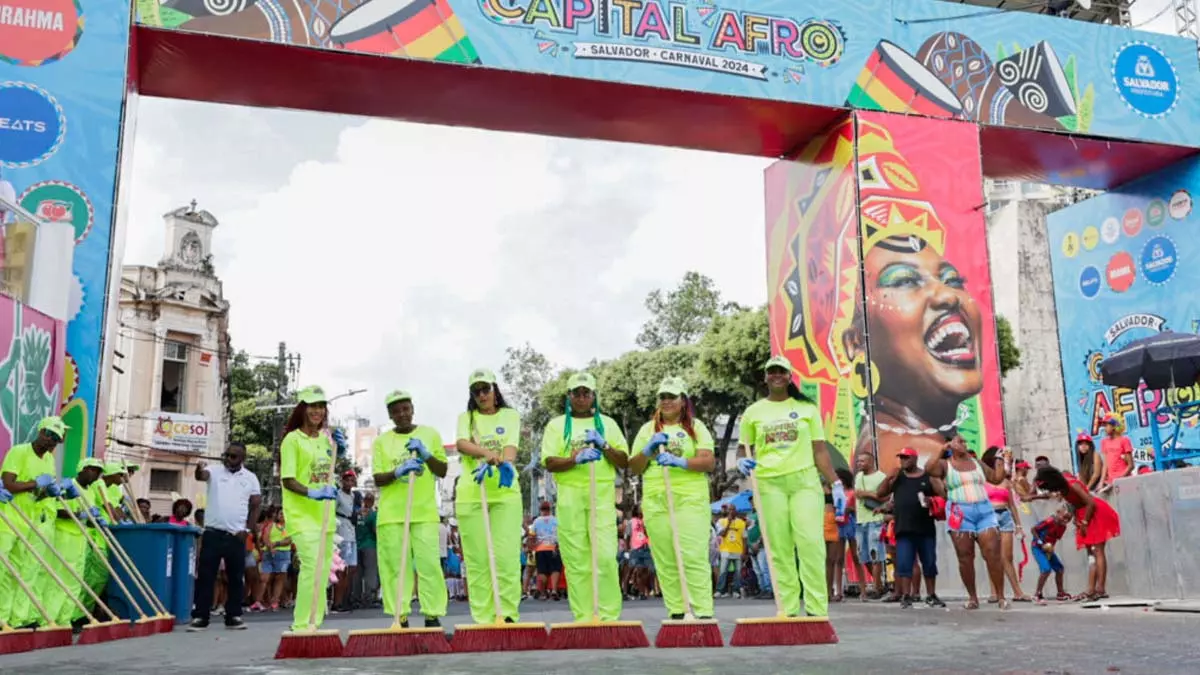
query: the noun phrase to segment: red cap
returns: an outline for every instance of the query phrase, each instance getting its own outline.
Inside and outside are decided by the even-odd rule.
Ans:
[[[1089,434],[1080,432],[1077,437],[1076,440],[1077,443],[1082,442],[1088,442],[1094,444],[1093,439]]]
[[[352,470],[347,470],[347,471],[343,473],[343,477],[357,477],[357,474]]]
[[[898,451],[897,455],[901,457],[917,457],[918,453],[914,448],[905,447]]]
[[[1027,469],[1031,466],[1026,460],[1021,460],[1016,463],[1015,467],[1018,469]]]

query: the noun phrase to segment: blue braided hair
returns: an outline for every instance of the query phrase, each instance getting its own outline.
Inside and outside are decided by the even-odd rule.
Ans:
[[[565,419],[563,441],[570,443],[572,435],[572,411],[570,401],[570,394],[568,393],[564,400],[564,413]],[[604,435],[604,425],[601,416],[599,400],[598,396],[593,392],[595,396],[595,401],[593,407],[593,420],[596,431],[602,436]]]

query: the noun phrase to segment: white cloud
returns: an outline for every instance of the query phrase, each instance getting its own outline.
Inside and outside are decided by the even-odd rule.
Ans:
[[[593,357],[610,358],[630,349],[645,312],[641,300],[653,288],[673,286],[691,268],[712,276],[730,299],[750,304],[765,301],[761,174],[768,160],[605,143],[585,142],[473,130],[158,101],[143,107],[135,155],[133,215],[126,261],[153,264],[162,254],[161,214],[195,197],[221,221],[214,238],[214,261],[231,305],[231,329],[235,348],[271,355],[281,340],[301,356],[301,384],[319,382],[332,393],[367,387],[367,394],[336,403],[335,411],[345,416],[353,410],[383,423],[381,398],[401,386],[414,392],[421,419],[449,435],[466,399],[465,373],[476,366],[501,367],[505,348],[529,342],[559,365],[581,366]],[[217,129],[202,143],[195,142],[195,126]]]

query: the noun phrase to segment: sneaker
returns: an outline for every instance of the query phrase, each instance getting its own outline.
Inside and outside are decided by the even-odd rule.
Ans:
[[[424,628],[440,628],[441,626],[440,620],[436,617],[426,617],[424,621]]]
[[[231,630],[246,630],[247,626],[244,621],[240,616],[235,617],[227,617],[225,621],[225,628]]]
[[[944,602],[935,594],[927,596],[925,603],[928,607],[935,608],[945,608],[946,606]]]
[[[670,616],[670,620],[675,621],[680,621],[684,619],[686,615],[682,614],[671,614]]]
[[[194,618],[186,628],[187,632],[201,632],[206,630],[209,626],[209,621],[197,618]]]
[[[1071,595],[1065,592],[1061,592],[1056,595],[1056,600],[1060,602],[1067,602],[1071,601],[1072,597]]]
[[[404,629],[410,628],[409,627],[409,623],[407,618],[403,618],[400,623],[400,627]]]
[[[890,595],[881,601],[883,603],[887,603],[892,604],[901,602],[901,597],[896,595]]]
[[[900,607],[903,609],[911,609],[913,606],[913,601],[910,596],[904,595],[900,600]]]
[[[224,606],[219,606],[212,609],[211,614],[217,616],[223,616],[225,613]]]
[[[774,600],[774,595],[772,591],[768,590],[761,593],[757,596],[756,595],[756,599],[761,600]]]
[[[506,624],[511,624],[515,623],[515,620],[511,617],[505,617],[504,622]]]
[[[347,612],[348,610],[342,606],[335,605],[330,608],[330,614],[342,614]]]
[[[712,616],[708,615],[701,615],[696,617],[697,620],[708,621],[712,620],[713,618]]]

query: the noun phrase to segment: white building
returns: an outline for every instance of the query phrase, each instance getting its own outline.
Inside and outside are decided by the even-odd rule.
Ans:
[[[217,461],[228,439],[229,421],[226,385],[230,350],[228,327],[228,303],[223,297],[221,281],[215,276],[211,262],[212,233],[218,222],[208,211],[197,210],[195,202],[164,215],[165,243],[164,258],[155,266],[123,266],[118,309],[119,325],[112,344],[114,370],[110,382],[110,435],[107,457],[141,465],[132,482],[134,495],[151,499],[153,514],[168,514],[173,493],[196,502],[201,490],[192,476],[196,462],[203,457],[209,464]]]

